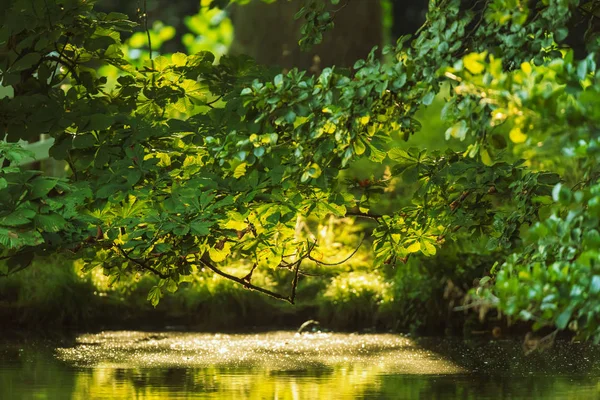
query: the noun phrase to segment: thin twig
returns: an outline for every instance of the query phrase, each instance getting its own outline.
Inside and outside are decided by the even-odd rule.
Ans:
[[[80,84],[81,86],[81,82],[78,75],[75,71],[75,63],[73,64],[69,64],[70,60],[69,60],[65,57],[60,58],[55,56],[48,55],[48,56],[43,57],[42,60],[56,61],[56,62],[61,64],[65,66],[73,77],[79,86]]]
[[[206,103],[205,105],[209,107],[214,109],[214,107],[212,105],[217,102],[223,98],[223,95],[220,95],[215,99],[211,101]]]
[[[44,0],[45,6],[46,8],[49,25],[51,29],[55,29],[54,28],[51,18],[50,11],[47,1],[48,0]],[[35,13],[35,5],[34,7],[32,3],[32,8],[34,11]]]
[[[292,304],[296,303],[295,302],[296,291],[299,275],[299,271],[300,263],[297,263],[294,272],[294,277],[292,281],[291,293],[289,298],[289,302]],[[310,250],[307,254],[308,254],[310,258]]]
[[[336,274],[330,273],[310,273],[303,270],[299,270],[299,274],[303,276],[312,277],[330,277],[335,275]]]
[[[143,269],[151,272],[163,279],[166,279],[171,277],[167,274],[162,273],[153,267],[146,264],[143,261],[135,259],[129,256],[129,254],[123,250],[121,246],[117,245],[116,246],[120,251],[126,259],[132,262],[137,265]]]
[[[149,51],[149,56],[152,70],[156,69],[155,68],[153,57],[153,52],[152,48],[151,35],[148,26],[147,2],[147,0],[144,0],[144,4],[143,2],[144,7],[143,14],[144,24],[144,28],[147,36]]]
[[[375,220],[375,221],[379,221],[380,217],[381,219],[383,217],[381,215],[364,213],[362,212],[348,212],[344,215],[349,216],[353,216],[358,217]]]
[[[69,43],[69,36],[67,36],[64,44],[63,47],[59,53],[58,58],[60,59],[64,56],[64,52]],[[57,70],[59,65],[59,61],[56,61],[56,63],[49,81],[51,85],[53,81]],[[55,48],[58,52],[58,47],[55,43]]]
[[[248,278],[252,273],[256,267],[256,263],[253,267],[252,270],[249,274],[242,278],[235,276],[223,271],[214,265],[208,257],[206,253],[200,258],[200,262],[205,266],[214,272],[223,277],[238,283],[248,289],[255,290],[259,292],[270,296],[277,299],[286,301],[292,304],[295,304],[296,289],[297,287],[300,271],[299,269],[301,262],[305,259],[310,257],[311,251],[316,247],[316,241],[309,245],[306,253],[293,263],[289,264],[279,264],[287,268],[294,268],[294,276],[291,283],[290,295],[286,296],[262,287],[252,284]]]
[[[280,294],[264,288],[255,285],[243,279],[230,274],[223,271],[213,265],[206,255],[205,255],[200,258],[201,263],[214,272],[219,275],[227,279],[231,280],[240,284],[248,289],[255,290],[262,293],[281,300],[290,301],[290,298]]]
[[[363,239],[352,253],[342,261],[332,263],[328,263],[321,261],[317,260],[310,255],[310,253],[309,253],[307,258],[319,264],[327,266],[333,266],[340,265],[346,262],[355,255],[360,248],[364,240],[365,239]]]
[[[330,11],[334,14],[336,14],[337,13],[349,5],[350,1],[351,0],[347,0],[344,4],[337,9],[333,10]]]
[[[247,281],[249,284],[251,281],[252,275],[254,271],[258,265],[258,263],[254,263],[249,273],[241,279]]]

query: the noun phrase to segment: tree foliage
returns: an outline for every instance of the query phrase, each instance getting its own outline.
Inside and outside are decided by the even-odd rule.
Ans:
[[[376,264],[400,265],[413,255],[433,256],[441,246],[467,246],[499,260],[491,275],[480,280],[476,304],[496,307],[513,317],[535,321],[537,326],[572,327],[586,337],[600,338],[596,315],[600,306],[598,157],[600,124],[600,74],[596,67],[599,39],[594,29],[598,15],[598,1],[550,0],[431,1],[427,21],[414,38],[403,37],[383,51],[393,62],[382,62],[375,51],[349,69],[325,68],[317,77],[295,69],[281,74],[257,65],[247,57],[223,56],[217,64],[211,53],[161,55],[136,68],[122,55],[120,33],[136,28],[123,14],[94,12],[91,0],[11,0],[0,5],[0,70],[3,87],[12,88],[12,95],[0,99],[0,120],[7,140],[0,145],[0,254],[9,260],[7,273],[25,267],[33,256],[64,251],[84,260],[87,268],[102,267],[114,283],[129,271],[148,271],[163,279],[148,295],[154,305],[197,267],[203,267],[252,289],[293,302],[301,263],[306,260],[328,265],[315,253],[319,241],[296,234],[298,217],[329,215],[367,217],[377,222],[372,237]],[[391,175],[416,188],[412,203],[388,215],[375,215],[370,210],[389,180],[358,182],[345,179],[341,173],[356,160],[391,163]],[[450,125],[445,138],[463,141],[464,150],[432,151],[408,146],[390,147],[390,139],[399,136],[407,140],[420,129],[414,113],[432,103],[436,95],[447,97],[443,115]],[[70,165],[69,178],[56,178],[16,166],[25,153],[17,142],[34,140],[43,133],[56,139],[49,155]],[[309,2],[297,15],[306,20],[301,46],[317,43],[334,19],[322,2]],[[290,270],[290,293],[285,295],[251,283],[254,268],[281,268]],[[591,53],[580,59],[563,44],[575,19],[590,26],[583,39]],[[231,276],[219,266],[233,258],[250,260],[252,267],[246,277]],[[100,65],[112,65],[120,71],[115,80],[97,74]]]

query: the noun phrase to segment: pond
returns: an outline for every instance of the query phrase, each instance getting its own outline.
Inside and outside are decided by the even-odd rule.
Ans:
[[[546,351],[525,354],[520,342],[511,340],[481,340],[417,339],[391,334],[363,334],[274,332],[255,334],[215,334],[119,331],[80,335],[72,343],[54,344],[0,342],[0,399],[228,399],[351,399],[358,398],[381,399],[391,398],[410,399],[494,399],[503,398],[526,399],[600,399],[600,348],[589,344],[558,342]]]

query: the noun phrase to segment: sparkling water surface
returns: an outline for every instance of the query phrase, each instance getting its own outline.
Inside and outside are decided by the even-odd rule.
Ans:
[[[558,342],[550,349],[525,355],[520,342],[513,340],[476,340],[470,341],[429,338],[414,339],[394,334],[362,334],[274,332],[254,334],[212,334],[181,332],[155,332],[114,331],[79,336],[73,341],[59,344],[0,342],[0,399],[311,399],[351,399],[355,398],[442,399],[596,399],[600,398],[600,348],[589,344]]]

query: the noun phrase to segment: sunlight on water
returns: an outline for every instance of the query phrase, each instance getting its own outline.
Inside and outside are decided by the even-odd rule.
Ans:
[[[255,334],[223,334],[127,332],[123,331],[81,335],[68,346],[46,346],[33,343],[0,343],[0,399],[58,399],[62,400],[129,399],[155,400],[162,399],[276,399],[280,400],[317,399],[498,399],[600,399],[600,351],[597,346],[562,342],[548,352],[524,355],[520,341],[467,341],[447,339],[415,339],[389,334],[352,334],[322,333],[297,335],[293,332],[278,332]]]
[[[213,366],[248,367],[282,371],[314,367],[329,368],[346,364],[361,365],[374,371],[385,371],[389,373],[416,374],[449,374],[462,372],[459,367],[426,350],[419,348],[411,339],[391,334],[354,335],[331,333],[307,333],[279,332],[256,334],[231,334],[163,333],[123,332],[106,332],[79,336],[76,347],[57,349],[58,358],[77,366],[121,368],[161,368],[165,367],[186,368]]]

